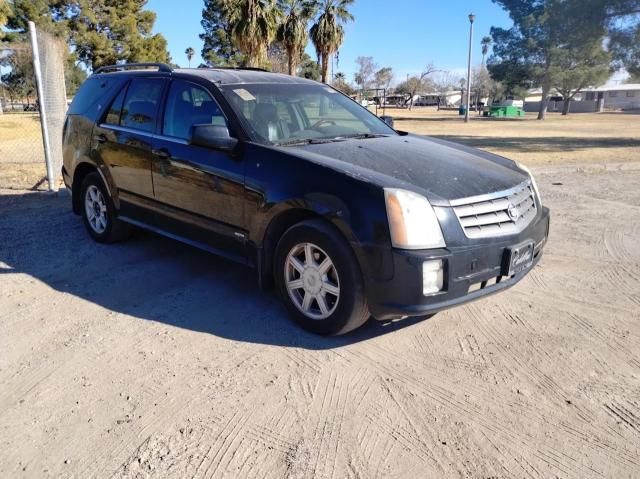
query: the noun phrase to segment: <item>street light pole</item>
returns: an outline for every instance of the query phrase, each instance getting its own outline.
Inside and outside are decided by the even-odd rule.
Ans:
[[[472,50],[473,24],[475,19],[475,15],[471,12],[468,17],[470,22],[469,44],[468,57],[467,85],[467,92],[465,118],[464,120],[466,124],[469,120],[470,114],[470,106],[471,84],[471,70]]]

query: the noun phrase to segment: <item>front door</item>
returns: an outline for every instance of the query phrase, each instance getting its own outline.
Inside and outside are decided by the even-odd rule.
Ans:
[[[156,201],[168,207],[164,210],[168,215],[187,222],[195,228],[207,230],[204,240],[232,254],[243,254],[245,233],[244,222],[244,166],[241,159],[231,154],[189,144],[192,125],[198,124],[212,124],[227,125],[225,117],[211,94],[201,86],[187,81],[177,79],[171,82],[166,100],[161,132],[154,140],[152,172]]]

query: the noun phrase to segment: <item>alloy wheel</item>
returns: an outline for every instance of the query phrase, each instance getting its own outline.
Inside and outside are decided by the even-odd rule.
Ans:
[[[86,189],[85,198],[85,211],[88,222],[93,231],[98,234],[103,234],[106,230],[108,221],[107,214],[107,207],[105,199],[102,193],[97,186],[91,185]]]
[[[305,242],[295,245],[290,251],[286,258],[284,272],[286,289],[295,306],[306,316],[315,320],[322,320],[328,318],[336,310],[340,297],[340,282],[337,271],[332,260],[326,252],[312,243]]]

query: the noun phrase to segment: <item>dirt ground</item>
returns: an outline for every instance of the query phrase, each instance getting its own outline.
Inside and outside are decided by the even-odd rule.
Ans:
[[[259,291],[251,271],[166,239],[140,233],[128,242],[102,246],[90,241],[79,218],[71,215],[68,195],[0,190],[0,477],[171,477],[384,478],[395,477],[550,478],[640,478],[640,161],[599,165],[535,167],[545,203],[552,209],[552,234],[539,267],[513,289],[425,320],[406,320],[390,324],[372,322],[347,337],[327,339],[306,334],[290,322],[273,293]]]

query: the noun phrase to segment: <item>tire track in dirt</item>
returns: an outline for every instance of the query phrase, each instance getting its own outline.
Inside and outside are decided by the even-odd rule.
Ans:
[[[640,242],[640,229],[637,222],[631,222],[624,225],[625,229],[620,228],[607,228],[604,232],[604,243],[607,251],[611,257],[621,264],[638,264],[640,261],[640,253],[630,251],[625,244],[626,237],[633,237],[636,242]],[[634,276],[638,279],[639,275],[635,272]],[[631,225],[631,229],[626,229]]]
[[[423,385],[422,380],[408,376],[404,372],[398,371],[389,366],[394,361],[388,360],[378,365],[388,374],[407,386],[417,388],[426,396],[431,398],[447,408],[451,408],[471,422],[481,426],[495,435],[502,438],[506,445],[511,449],[519,445],[526,450],[540,452],[540,457],[545,463],[557,465],[558,459],[554,457],[554,449],[531,441],[527,435],[503,425],[499,417],[485,417],[487,411],[480,409],[468,400],[463,403],[455,397],[456,384],[447,384],[446,378],[438,376],[438,383],[433,383],[434,375],[430,376],[429,388]],[[594,474],[601,475],[601,473],[581,464],[574,458],[567,456],[566,460],[572,464],[559,463],[562,469],[573,471],[567,476],[580,477],[579,470],[584,474]],[[612,453],[628,465],[638,467],[640,463],[633,453],[627,452],[622,445],[620,450],[616,447],[608,447],[608,456]],[[603,450],[598,446],[591,443],[584,444],[595,452]],[[476,402],[481,403],[484,399],[476,397]],[[381,356],[381,351],[375,351],[377,357]],[[365,354],[361,359],[368,358]],[[512,454],[517,453],[515,449]]]
[[[621,423],[630,428],[636,433],[640,433],[640,420],[638,412],[632,412],[629,406],[624,406],[614,401],[611,404],[604,404],[605,410],[619,423]]]
[[[557,381],[545,375],[543,379],[535,379],[532,383],[543,386],[542,392],[551,391],[558,392],[560,396],[568,404],[572,404],[578,418],[580,418],[582,427],[587,427],[591,430],[591,425],[596,419],[593,413],[587,410],[574,400],[568,399],[571,396],[556,385],[560,382],[567,383],[561,375]],[[526,356],[530,356],[534,359],[539,355],[539,351],[544,351],[546,356],[551,357],[549,353],[544,347],[540,348],[535,347],[526,352]],[[570,368],[566,365],[558,373],[570,372],[570,376],[578,384],[580,376],[577,371]],[[572,435],[577,430],[573,427],[568,427],[564,420],[560,420],[557,425],[563,428]],[[619,432],[605,425],[610,433],[609,438],[620,437]],[[580,439],[585,439],[588,437],[597,437],[597,431],[592,431],[589,436],[581,436]],[[537,378],[538,367],[530,363],[532,370]],[[600,448],[600,442],[596,440],[591,442]],[[500,334],[495,329],[492,334]],[[511,358],[515,358],[514,354],[510,354]],[[627,455],[623,450],[622,455]],[[559,405],[563,405],[560,401]]]
[[[600,345],[604,345],[616,359],[623,363],[626,363],[634,368],[640,368],[640,356],[635,352],[637,348],[631,349],[621,342],[614,336],[606,334],[592,323],[589,319],[581,315],[571,312],[567,312],[567,318],[573,322],[577,327],[578,331],[589,341],[598,340]],[[640,347],[640,344],[635,345]]]

